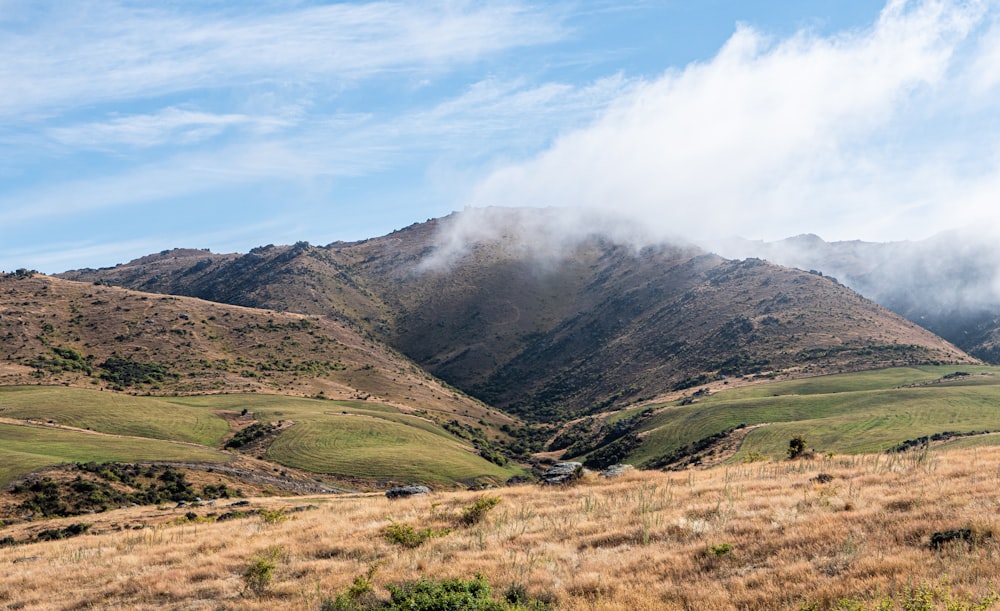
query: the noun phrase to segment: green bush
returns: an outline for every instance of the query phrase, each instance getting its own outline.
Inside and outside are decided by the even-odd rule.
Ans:
[[[262,509],[259,510],[259,514],[263,522],[269,525],[281,523],[289,519],[289,516],[285,513],[284,509],[279,508],[274,510]]]
[[[464,526],[471,526],[480,523],[487,513],[502,501],[501,497],[483,495],[473,503],[464,508],[458,522]]]
[[[392,584],[388,586],[391,596],[389,604],[384,608],[395,611],[541,611],[548,607],[539,601],[519,602],[499,602],[493,599],[490,584],[480,574],[473,579],[466,581],[459,579],[449,579],[434,581],[425,578],[397,586]]]
[[[790,440],[787,451],[789,459],[793,459],[802,455],[807,449],[805,438],[801,435],[797,435]]]
[[[254,556],[242,573],[245,595],[262,596],[267,593],[271,586],[278,561],[282,554],[282,549],[277,546],[272,546]]]
[[[129,358],[116,356],[112,356],[98,366],[105,371],[99,376],[103,379],[116,386],[127,387],[139,384],[151,384],[163,381],[168,374],[168,370],[165,366],[155,363],[146,363],[135,361]]]
[[[419,531],[415,530],[411,525],[394,522],[384,529],[383,534],[387,541],[408,548],[414,548],[418,547],[431,538],[444,536],[450,533],[450,529],[437,530],[429,528]]]
[[[377,608],[382,606],[374,592],[373,578],[379,565],[376,563],[369,566],[366,575],[355,576],[354,580],[351,586],[333,599],[325,598],[321,604],[321,611],[359,611]]]

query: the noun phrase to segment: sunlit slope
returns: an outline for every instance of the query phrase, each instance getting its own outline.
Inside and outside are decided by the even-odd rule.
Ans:
[[[804,436],[809,446],[820,452],[855,453],[885,450],[903,441],[937,433],[1000,430],[1000,368],[962,366],[962,372],[974,375],[944,379],[956,370],[954,366],[903,368],[828,376],[728,390],[700,398],[694,404],[665,406],[640,426],[641,445],[629,458],[629,462],[640,465],[696,441],[739,425],[765,424],[748,434],[734,460],[739,461],[753,455],[784,457],[790,439],[798,434]]]
[[[207,410],[173,404],[155,397],[140,397],[116,393],[62,387],[0,386],[0,417],[16,419],[40,419],[52,424],[91,430],[108,434],[134,436],[188,442],[209,446],[217,445],[230,428],[224,419]]]
[[[92,283],[73,282],[47,277],[11,277],[0,274],[0,385],[59,385],[142,394],[167,395],[196,393],[253,392],[346,399],[369,398],[405,409],[426,410],[441,418],[473,423],[484,420],[497,427],[514,421],[437,380],[401,354],[343,322],[326,316],[293,314],[214,303],[193,298],[144,293]]]
[[[212,409],[249,409],[261,422],[292,421],[292,425],[280,433],[266,451],[267,458],[279,463],[309,471],[338,477],[387,482],[471,483],[481,479],[499,483],[524,471],[517,467],[500,467],[480,457],[474,448],[425,417],[402,413],[392,406],[356,401],[328,401],[275,396],[253,396],[214,395],[168,399],[175,403]]]
[[[6,424],[1,456],[8,456],[0,483],[39,468],[69,462],[92,461],[228,461],[232,456],[212,448],[219,447],[230,426],[216,412],[246,410],[258,423],[284,423],[278,434],[267,439],[259,454],[279,464],[345,479],[361,480],[373,483],[421,482],[451,485],[488,481],[498,484],[523,471],[516,467],[501,467],[481,457],[474,447],[426,417],[404,413],[394,406],[365,401],[334,401],[259,394],[235,394],[177,397],[130,396],[104,391],[42,386],[0,388],[0,416]]]
[[[35,470],[67,463],[86,462],[117,462],[172,461],[221,463],[231,460],[231,456],[219,451],[202,446],[135,437],[120,437],[58,428],[0,423],[0,486],[4,486],[15,478]]]

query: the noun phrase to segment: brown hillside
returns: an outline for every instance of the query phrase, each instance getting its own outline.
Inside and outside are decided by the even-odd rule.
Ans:
[[[380,343],[365,338],[341,322],[324,317],[259,310],[215,303],[187,297],[167,296],[38,276],[28,278],[0,275],[0,384],[59,384],[89,387],[100,385],[136,392],[161,394],[223,392],[265,392],[339,399],[370,399],[406,408],[422,409],[472,422],[484,417],[499,424],[511,420],[439,382],[409,360]],[[121,362],[162,367],[162,380],[130,383],[108,379],[108,371],[100,366],[114,356]]]
[[[0,567],[0,603],[11,609],[226,609],[308,611],[324,608],[374,608],[391,595],[386,587],[421,579],[472,579],[477,573],[487,577],[498,599],[515,594],[546,601],[554,611],[608,611],[868,609],[995,609],[1000,578],[1000,521],[994,511],[1000,448],[975,449],[760,463],[682,473],[632,472],[616,479],[589,477],[569,488],[519,486],[490,492],[501,500],[476,526],[462,526],[455,518],[481,498],[482,492],[452,492],[390,502],[385,496],[334,495],[307,499],[252,499],[250,507],[137,507],[88,516],[89,534],[58,541],[32,542],[40,529],[65,529],[80,522],[76,518],[9,526],[0,531]],[[411,549],[385,536],[389,526],[442,532]],[[286,521],[268,521],[257,515],[223,520],[226,513],[260,509],[285,510]],[[247,587],[262,558],[271,560],[269,576],[255,592]]]
[[[723,377],[784,373],[799,375],[923,362],[968,362],[974,359],[948,343],[827,278],[754,260],[731,261],[688,247],[662,246],[636,249],[594,236],[540,250],[546,222],[555,237],[560,219],[551,212],[492,210],[481,220],[491,231],[467,242],[440,265],[427,267],[429,256],[439,255],[449,228],[483,212],[471,211],[420,224],[365,242],[259,248],[246,255],[212,255],[203,251],[168,251],[110,269],[70,272],[66,278],[104,281],[143,289],[192,295],[211,300],[335,316],[389,343],[437,376],[483,400],[532,419],[555,420],[623,405]],[[520,233],[528,219],[537,223],[529,238]]]

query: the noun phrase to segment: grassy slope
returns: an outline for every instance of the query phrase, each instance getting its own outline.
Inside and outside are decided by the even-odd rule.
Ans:
[[[485,420],[493,430],[516,421],[441,383],[395,351],[363,335],[341,321],[323,316],[307,316],[224,305],[191,298],[159,295],[44,277],[19,279],[0,276],[0,385],[46,384],[89,388],[111,384],[101,379],[100,364],[113,355],[162,366],[169,372],[160,382],[127,388],[130,393],[166,395],[214,392],[257,392],[345,399],[365,397],[405,409],[424,410],[446,420],[456,419],[471,424]],[[35,367],[39,359],[53,359],[55,349],[76,351],[94,371],[90,373]]]
[[[5,485],[18,476],[42,468],[69,462],[164,461],[227,462],[231,457],[221,452],[209,448],[166,441],[126,437],[116,437],[69,430],[6,424],[0,424],[0,486]]]
[[[486,478],[501,482],[520,472],[518,468],[497,466],[479,457],[472,448],[426,419],[402,413],[392,407],[368,402],[327,401],[274,396],[242,395],[214,395],[170,399],[173,403],[217,409],[250,409],[260,421],[292,420],[295,425],[280,434],[266,454],[271,460],[301,469],[343,477],[403,482],[420,481],[443,484]]]
[[[230,429],[225,420],[206,410],[173,404],[159,398],[134,396],[74,388],[17,386],[0,388],[0,417],[20,419],[36,419],[53,420],[61,425],[92,430],[110,434],[189,442],[207,446],[215,446]]]
[[[961,371],[986,373],[992,375],[928,384],[957,369],[954,365],[929,367],[901,368],[821,377],[733,389],[703,398],[693,405],[665,408],[642,427],[645,432],[644,443],[629,459],[637,464],[738,424],[770,423],[748,434],[736,461],[753,452],[775,457],[783,456],[792,435],[804,435],[809,445],[819,451],[856,453],[883,450],[905,440],[945,431],[1000,430],[1000,416],[995,407],[1000,400],[1000,369],[977,366],[962,366]]]
[[[478,456],[475,449],[427,419],[404,413],[392,406],[365,401],[331,401],[259,394],[174,397],[145,397],[74,388],[72,387],[0,387],[0,417],[23,420],[33,419],[105,433],[101,435],[64,429],[9,426],[4,438],[11,440],[0,452],[10,458],[0,473],[0,484],[38,468],[69,461],[226,460],[225,455],[208,448],[156,442],[152,439],[181,441],[204,446],[218,445],[229,426],[211,410],[249,410],[260,422],[292,421],[296,424],[281,433],[266,454],[272,461],[310,471],[341,477],[385,481],[419,481],[447,485],[483,478],[501,482],[522,471],[515,467],[501,468]]]
[[[87,516],[93,534],[66,540],[0,547],[0,606],[31,609],[152,608],[315,611],[374,566],[373,595],[386,600],[388,585],[421,578],[470,578],[479,572],[487,577],[500,597],[511,588],[550,600],[559,611],[886,609],[987,609],[1000,583],[1000,520],[996,513],[998,448],[897,456],[839,456],[831,460],[769,462],[682,473],[634,472],[618,479],[589,478],[569,488],[520,486],[489,492],[503,499],[476,527],[456,527],[455,517],[483,493],[464,491],[394,501],[378,496],[334,495],[309,499],[315,510],[290,513],[287,521],[269,524],[257,517],[217,522],[208,516],[218,508],[161,509],[140,507]],[[419,529],[456,528],[411,550],[389,542],[382,533],[392,521]],[[243,574],[268,550],[276,562],[265,596],[245,592]],[[0,534],[22,542],[43,528],[65,527],[79,519],[5,527]],[[932,533],[961,528],[973,529],[975,539],[931,548]],[[253,499],[252,507],[294,507],[301,499]],[[184,520],[186,510],[198,513],[198,522]],[[822,484],[814,479],[821,472],[834,477]]]

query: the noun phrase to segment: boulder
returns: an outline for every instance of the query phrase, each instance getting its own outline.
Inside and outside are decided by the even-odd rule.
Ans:
[[[618,477],[633,469],[633,465],[623,464],[616,464],[607,467],[600,472],[601,477],[611,478]]]
[[[542,483],[546,485],[562,485],[576,480],[583,476],[584,469],[583,464],[578,462],[561,462],[555,464],[541,475]]]
[[[431,491],[429,487],[421,485],[412,485],[393,488],[387,490],[385,494],[387,498],[392,499],[402,498],[430,493]]]

